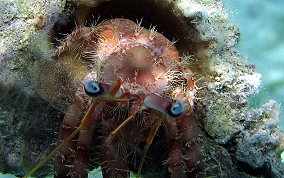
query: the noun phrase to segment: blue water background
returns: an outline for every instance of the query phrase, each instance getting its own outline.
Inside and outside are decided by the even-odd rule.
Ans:
[[[251,97],[250,102],[250,107],[256,108],[267,102],[270,99],[277,100],[281,105],[280,124],[284,129],[284,54],[284,0],[223,0],[225,8],[229,14],[231,21],[239,27],[241,33],[241,37],[239,45],[240,52],[246,57],[246,59],[255,65],[257,69],[262,75],[262,83],[260,91],[257,95]]]

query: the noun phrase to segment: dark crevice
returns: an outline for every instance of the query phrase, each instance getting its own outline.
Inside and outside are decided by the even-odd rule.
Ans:
[[[56,45],[60,44],[56,41],[66,38],[66,34],[70,34],[76,27],[76,21],[86,21],[85,26],[92,26],[95,22],[99,23],[105,20],[115,18],[124,18],[129,19],[135,22],[139,22],[142,18],[142,26],[149,29],[155,26],[156,30],[161,33],[165,36],[170,40],[177,40],[176,46],[181,53],[186,53],[192,56],[200,44],[192,42],[190,36],[198,36],[198,30],[194,28],[194,24],[189,21],[185,25],[184,18],[179,17],[177,12],[173,13],[173,8],[171,4],[162,3],[158,1],[146,0],[142,1],[124,0],[113,0],[111,1],[103,2],[95,7],[86,7],[78,6],[72,3],[67,4],[66,10],[61,14],[59,20],[55,23],[52,34],[52,42]],[[70,9],[73,9],[71,13]]]
[[[131,20],[135,22],[142,20],[142,26],[148,29],[156,25],[156,30],[164,35],[171,40],[178,40],[177,47],[180,48],[185,43],[189,44],[190,42],[185,39],[187,35],[187,29],[178,17],[172,12],[172,8],[170,4],[168,6],[164,3],[158,3],[157,1],[147,0],[143,1],[121,0],[113,0],[108,2],[104,2],[100,4],[96,7],[92,9],[92,16],[96,17],[100,17],[100,20],[115,18],[126,18]],[[197,32],[195,28],[190,29]]]
[[[241,132],[242,131],[240,131],[233,134],[228,142],[225,143],[227,144],[218,144],[223,147],[227,150],[231,157],[232,162],[233,160],[233,165],[235,165],[238,172],[241,172],[247,174],[251,176],[259,177],[263,177],[267,178],[272,176],[273,175],[268,175],[269,173],[267,172],[268,166],[269,164],[264,163],[264,164],[262,167],[258,168],[254,168],[247,163],[242,161],[238,160],[234,154],[236,153],[236,149],[238,148],[238,145],[237,145],[240,141],[237,139],[242,139]]]
[[[260,168],[254,168],[252,167],[248,164],[244,162],[238,160],[234,157],[232,157],[232,159],[234,163],[237,167],[237,171],[239,172],[243,172],[251,176],[259,177],[263,177],[268,178],[272,176],[273,175],[268,175],[267,170],[267,168],[265,168],[265,165]]]
[[[234,154],[236,152],[236,148],[239,141],[238,140],[240,137],[241,139],[241,131],[237,131],[239,132],[235,132],[225,144],[218,144],[221,146],[225,148],[230,154]]]
[[[76,29],[76,25],[80,24],[84,26],[92,26],[106,20],[116,18],[124,18],[129,19],[137,23],[142,20],[141,26],[148,29],[154,27],[160,33],[172,41],[176,41],[175,45],[182,56],[193,56],[195,61],[192,61],[190,68],[196,74],[196,78],[206,76],[208,57],[204,56],[200,56],[199,50],[208,48],[208,42],[206,41],[196,40],[200,35],[195,26],[196,25],[195,20],[203,18],[201,14],[187,18],[183,17],[181,13],[178,9],[176,9],[172,3],[166,3],[163,1],[143,0],[145,1],[121,0],[112,0],[99,3],[96,7],[91,7],[81,6],[75,3],[69,2],[66,7],[65,11],[61,14],[59,20],[55,24],[51,34],[51,40],[55,47],[59,46],[61,41],[69,34]]]
[[[51,41],[54,45],[55,47],[60,45],[60,41],[62,40],[76,28],[76,24],[74,18],[74,10],[76,7],[76,6],[68,1],[64,10],[59,16],[58,21],[55,22],[51,32]]]

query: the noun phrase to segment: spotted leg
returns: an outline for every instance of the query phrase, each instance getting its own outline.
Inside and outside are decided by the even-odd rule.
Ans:
[[[134,118],[137,112],[136,110],[132,112],[131,111],[129,117],[125,119],[122,123],[116,123],[115,129],[113,129],[110,133],[109,130],[110,132],[109,126],[111,129],[115,122],[110,120],[105,120],[104,129],[105,136],[107,136],[106,139],[103,139],[102,144],[102,150],[101,148],[102,154],[101,158],[102,164],[102,168],[104,177],[129,177],[129,170],[127,166],[126,156],[125,151],[127,150],[121,150],[126,148],[123,147],[122,149],[118,149],[117,147],[119,140],[115,139],[119,131],[130,121]],[[113,119],[116,121],[121,120],[118,118]]]
[[[186,169],[185,163],[183,159],[183,154],[181,148],[181,144],[179,138],[178,132],[178,128],[177,124],[175,120],[172,121],[166,122],[165,123],[164,128],[168,142],[169,148],[168,168],[172,178],[178,177],[181,178],[187,178]]]
[[[102,169],[103,177],[114,178],[118,177],[121,178],[125,178],[130,176],[129,170],[127,166],[127,162],[125,158],[125,154],[123,150],[119,149],[118,150],[117,140],[114,140],[110,142],[106,142],[103,138],[101,145],[102,145],[101,150],[101,158],[102,166],[101,164]],[[104,132],[104,138],[106,138],[107,137],[109,132]],[[104,130],[109,130],[106,128],[104,128]],[[105,121],[108,122],[110,121]]]
[[[79,138],[77,146],[75,158],[74,159],[72,168],[71,173],[71,177],[87,177],[89,168],[89,157],[90,149],[94,132],[96,124],[96,123],[98,120],[99,119],[92,114],[93,118],[92,116],[89,120],[87,120],[79,134]],[[92,104],[95,106],[99,104],[97,103],[100,101],[93,101],[96,102]]]
[[[196,177],[201,171],[201,165],[198,164],[198,161],[201,160],[201,155],[198,150],[197,146],[198,146],[197,136],[198,132],[195,119],[192,116],[188,115],[184,115],[178,118],[177,119],[177,124],[180,137],[180,140],[182,144],[182,149],[184,156],[184,161],[186,164],[188,171],[187,169],[188,174],[192,177]]]
[[[78,136],[77,136],[80,129],[77,129],[80,124],[83,117],[86,111],[88,103],[88,100],[89,96],[87,96],[83,90],[85,81],[90,80],[88,79],[92,76],[88,75],[82,80],[82,81],[79,85],[75,95],[72,102],[69,106],[65,115],[58,140],[59,140],[59,143],[65,142],[68,137],[73,134],[74,138],[68,142],[63,145],[60,149],[55,159],[55,176],[58,177],[63,177],[69,174],[70,170],[71,165],[72,166],[77,148],[77,140]],[[76,129],[78,131],[76,135],[75,134]]]

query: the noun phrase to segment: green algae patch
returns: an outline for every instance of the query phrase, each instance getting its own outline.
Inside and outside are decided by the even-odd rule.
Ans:
[[[232,118],[234,114],[230,109],[228,105],[227,107],[223,102],[219,106],[217,102],[216,105],[212,107],[212,110],[208,111],[207,116],[207,121],[205,125],[205,128],[209,135],[218,140],[218,139],[223,141],[220,142],[226,142],[231,136],[232,135],[238,131],[240,126],[233,122],[230,118]]]

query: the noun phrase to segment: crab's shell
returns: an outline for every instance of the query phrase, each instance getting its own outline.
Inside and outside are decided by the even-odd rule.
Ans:
[[[167,76],[169,72],[176,71],[180,76],[180,59],[179,54],[175,47],[166,37],[155,31],[146,29],[137,24],[132,21],[125,19],[113,19],[104,22],[98,26],[92,27],[85,27],[76,30],[63,41],[56,51],[56,59],[50,62],[46,62],[42,68],[36,65],[36,68],[40,68],[44,70],[34,79],[38,92],[41,97],[57,106],[64,111],[70,100],[74,94],[74,91],[79,81],[88,73],[92,72],[96,74],[94,79],[108,83],[115,80],[119,80],[123,82],[123,87],[133,94],[146,93],[157,93],[161,95],[165,93],[169,93],[170,80]],[[182,76],[172,77],[169,78],[177,78]]]

